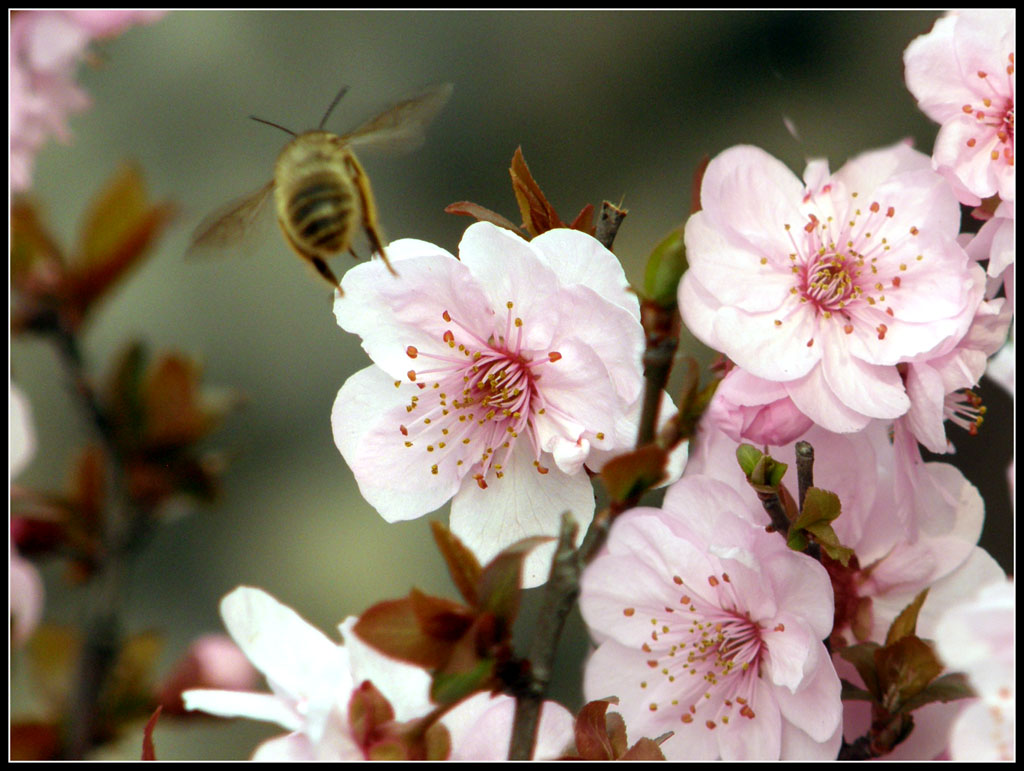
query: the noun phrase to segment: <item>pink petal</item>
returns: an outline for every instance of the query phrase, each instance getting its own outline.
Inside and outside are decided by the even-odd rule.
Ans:
[[[688,220],[685,232],[687,255],[690,265],[689,273],[722,304],[736,306],[753,313],[775,311],[788,299],[790,289],[794,283],[786,244],[781,244],[774,250],[767,253],[738,238],[704,212],[698,212]],[[772,230],[783,230],[777,222]]]
[[[831,326],[823,329],[824,333],[820,342],[824,350],[822,361],[822,374],[830,390],[845,406],[858,413],[877,418],[895,418],[904,414],[910,407],[910,401],[905,392],[903,381],[895,367],[873,365],[851,356],[843,343],[841,330]]]
[[[414,422],[407,410],[410,394],[418,391],[410,387],[396,389],[393,379],[379,368],[371,366],[352,375],[339,391],[332,412],[332,426],[336,445],[352,470],[364,498],[389,522],[412,519],[439,508],[457,492],[468,469],[465,465],[458,467],[454,454],[437,452],[437,459],[425,449],[431,445],[432,435],[422,423],[402,434],[400,427]],[[434,464],[438,465],[438,474],[430,473]],[[429,398],[430,391],[421,391],[425,398]],[[404,462],[395,463],[395,458],[405,458]],[[413,447],[407,447],[405,441],[413,441]]]
[[[410,345],[426,353],[449,354],[449,349],[443,335],[451,325],[442,317],[446,311],[460,324],[478,334],[487,335],[495,325],[493,308],[467,267],[437,247],[420,241],[401,240],[388,246],[389,254],[396,259],[397,277],[391,275],[380,260],[362,263],[347,272],[342,281],[345,296],[335,298],[334,311],[340,327],[361,337],[363,347],[376,364],[395,379],[405,379],[408,371],[418,367],[407,355]]]
[[[832,392],[825,380],[822,366],[817,366],[802,378],[785,383],[787,394],[801,411],[821,427],[837,433],[847,433],[861,430],[870,422],[870,418],[846,406]]]
[[[810,659],[815,664],[795,691],[785,687],[776,688],[774,692],[784,719],[806,733],[812,740],[822,743],[828,742],[842,725],[843,703],[840,698],[841,684],[826,650],[821,641],[814,641],[818,654]]]

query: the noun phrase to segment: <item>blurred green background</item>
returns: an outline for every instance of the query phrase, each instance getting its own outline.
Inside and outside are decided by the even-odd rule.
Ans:
[[[399,157],[365,156],[387,238],[422,238],[454,252],[469,219],[442,213],[448,203],[468,199],[518,219],[507,168],[518,145],[547,196],[565,218],[605,197],[630,209],[615,246],[630,279],[639,284],[647,252],[689,212],[691,178],[698,159],[738,143],[756,143],[800,172],[809,157],[829,157],[833,168],[864,150],[912,137],[928,153],[938,128],[919,112],[903,83],[902,50],[939,16],[934,12],[178,12],[96,47],[101,64],[81,69],[80,80],[95,104],[72,120],[70,145],[49,143],[38,157],[33,187],[55,232],[69,245],[87,201],[123,158],[140,161],[153,197],[178,202],[182,211],[148,262],[119,287],[97,312],[85,336],[90,371],[99,376],[126,340],[141,337],[155,351],[174,349],[202,358],[208,383],[234,387],[249,399],[211,442],[238,454],[226,475],[222,502],[166,524],[138,561],[129,584],[128,626],[166,633],[165,668],[198,633],[220,631],[219,598],[241,583],[262,587],[330,634],[343,618],[379,600],[405,595],[411,587],[455,596],[429,535],[428,518],[389,526],[362,499],[332,440],[329,415],[337,390],[349,375],[369,363],[357,340],[336,326],[325,284],[287,250],[276,231],[249,258],[184,262],[190,231],[209,210],[268,181],[283,135],[246,119],[251,113],[298,130],[314,126],[341,84],[352,87],[326,126],[341,134],[383,106],[431,82],[451,81],[455,92],[417,152]],[[40,449],[19,482],[51,489],[63,488],[74,450],[90,436],[51,348],[39,341],[21,337],[12,343],[12,375],[31,400]],[[960,452],[952,458],[985,495],[989,515],[983,544],[1012,572],[1012,517],[1004,473],[1012,451],[1012,403],[996,386],[981,387],[991,415],[978,441],[952,430]],[[282,731],[246,721],[165,721],[155,731],[159,758],[247,758],[258,741]],[[577,708],[579,668],[588,641],[576,615],[562,647],[555,696]],[[82,593],[68,589],[55,565],[47,569],[46,620],[75,622],[83,606]],[[100,756],[138,759],[142,726]],[[32,700],[16,689],[11,702],[15,716],[32,709]]]

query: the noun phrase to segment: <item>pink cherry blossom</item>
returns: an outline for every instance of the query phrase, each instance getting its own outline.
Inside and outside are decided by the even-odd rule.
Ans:
[[[51,135],[64,142],[68,141],[70,134],[66,124],[66,117],[89,106],[89,97],[75,84],[75,73],[91,39],[114,36],[131,25],[155,22],[164,15],[165,11],[90,10],[16,11],[10,16],[10,175],[12,188],[16,193],[30,187],[35,154]]]
[[[972,686],[980,698],[961,712],[953,728],[950,738],[950,753],[953,760],[975,761],[1014,760],[1015,716],[1015,608],[1014,585],[1012,580],[993,583],[984,587],[976,596],[967,601],[949,608],[939,622],[935,635],[937,650],[949,669],[966,673]]]
[[[521,537],[556,534],[561,512],[571,511],[583,534],[594,513],[593,489],[584,468],[607,456],[598,452],[633,446],[642,382],[643,331],[639,322],[639,306],[614,255],[589,236],[569,229],[550,230],[529,242],[486,222],[467,228],[457,258],[432,244],[407,238],[390,244],[387,252],[399,276],[391,276],[379,260],[361,264],[347,272],[334,308],[340,326],[358,335],[375,365],[352,375],[337,395],[332,417],[335,442],[351,468],[364,498],[389,522],[415,518],[435,510],[451,498],[451,528],[484,562]],[[537,548],[525,564],[524,579],[528,587],[545,581],[552,548]]]
[[[1015,11],[1011,9],[995,10],[966,10],[950,13],[937,21],[930,32],[913,40],[904,53],[906,83],[924,113],[942,126],[936,139],[933,155],[935,168],[948,175],[955,184],[964,203],[977,204],[982,199],[998,194],[1004,202],[1015,199],[1014,151]]]
[[[631,739],[675,732],[661,747],[668,759],[835,759],[839,747],[842,709],[839,682],[822,641],[832,627],[832,591],[826,571],[814,559],[790,550],[779,534],[765,532],[760,505],[753,507],[724,482],[689,473],[667,490],[663,510],[640,508],[624,513],[614,524],[605,549],[583,573],[580,600],[581,614],[600,645],[587,662],[583,686],[587,700],[616,695]]]
[[[896,366],[926,352],[951,348],[966,333],[982,296],[983,275],[958,244],[959,207],[955,197],[925,156],[902,143],[862,154],[831,175],[824,161],[811,161],[802,182],[778,161],[757,147],[739,146],[725,151],[710,162],[701,185],[702,209],[687,222],[685,238],[690,266],[680,285],[679,306],[684,321],[698,339],[722,352],[751,375],[780,384],[793,404],[815,423],[835,432],[858,431],[872,419],[893,419],[905,413],[911,404]]]
[[[919,613],[918,635],[930,637],[942,612],[984,584],[1002,577],[1002,570],[986,552],[976,546],[984,519],[984,504],[977,490],[951,464],[923,462],[912,435],[897,426],[897,446],[889,441],[885,424],[877,421],[860,433],[834,434],[815,426],[802,437],[815,448],[814,485],[838,494],[843,512],[832,524],[842,544],[855,550],[856,558],[847,569],[832,561],[827,562],[835,596],[835,619],[831,636],[834,649],[864,640],[884,642],[890,624],[921,590],[929,588],[928,599]],[[702,423],[686,473],[707,474],[734,485],[752,511],[759,506],[756,495],[744,481],[735,457],[737,443],[709,423]],[[955,704],[929,704],[915,712],[915,731],[889,755],[888,759],[933,759],[945,749],[948,729],[959,709]],[[870,725],[870,708],[864,702],[844,702],[844,735],[849,742],[864,734]],[[795,495],[795,454],[791,446],[771,449],[772,457],[790,465],[785,483]],[[859,675],[838,656],[834,661],[840,676],[859,685]],[[761,521],[767,525],[767,515],[761,513]]]

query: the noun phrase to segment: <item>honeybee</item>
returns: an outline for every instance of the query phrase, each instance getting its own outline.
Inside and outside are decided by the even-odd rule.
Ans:
[[[378,147],[396,150],[412,149],[422,143],[424,130],[444,105],[452,92],[452,84],[433,85],[393,105],[347,134],[341,136],[322,130],[329,116],[349,88],[343,87],[330,104],[316,129],[298,134],[280,125],[254,116],[249,118],[282,130],[294,137],[281,151],[275,163],[273,179],[255,192],[234,200],[212,212],[194,230],[188,252],[189,256],[238,245],[259,219],[272,192],[278,223],[287,243],[298,256],[312,264],[319,274],[342,294],[340,282],[327,264],[327,259],[346,250],[358,259],[351,243],[358,225],[365,232],[372,252],[378,253],[391,273],[397,275],[388,260],[377,220],[377,211],[369,179],[353,152],[354,147]]]

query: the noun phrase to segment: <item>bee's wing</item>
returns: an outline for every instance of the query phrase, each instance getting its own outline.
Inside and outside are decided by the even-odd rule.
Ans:
[[[274,187],[274,181],[272,180],[258,190],[229,202],[213,211],[202,220],[193,232],[186,254],[188,259],[238,250],[260,234],[261,226],[268,219],[263,215],[267,208],[266,204]]]
[[[422,91],[395,104],[342,137],[348,143],[354,147],[377,148],[393,151],[404,151],[416,148],[423,142],[425,129],[449,99],[453,89],[452,83],[430,85]]]

